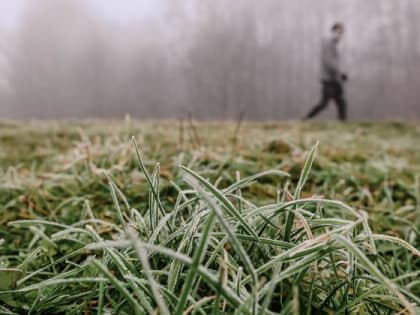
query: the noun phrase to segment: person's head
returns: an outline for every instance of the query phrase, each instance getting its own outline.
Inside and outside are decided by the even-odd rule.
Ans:
[[[344,34],[345,28],[343,23],[337,22],[335,23],[334,23],[331,29],[333,34],[333,36],[336,41],[340,41],[340,40]]]

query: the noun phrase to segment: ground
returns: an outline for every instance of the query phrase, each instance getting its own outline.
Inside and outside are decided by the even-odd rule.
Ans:
[[[156,309],[161,313],[234,313],[271,312],[319,314],[392,314],[402,310],[413,311],[420,300],[420,233],[420,125],[404,123],[365,123],[343,124],[330,122],[238,123],[218,122],[196,123],[187,121],[141,122],[128,119],[121,121],[0,122],[0,314],[31,312],[35,314],[49,313],[90,314],[113,312],[132,313],[149,313]],[[238,181],[259,174],[252,181],[227,189]],[[144,159],[139,160],[132,136],[136,141]],[[173,250],[167,254],[162,247]]]

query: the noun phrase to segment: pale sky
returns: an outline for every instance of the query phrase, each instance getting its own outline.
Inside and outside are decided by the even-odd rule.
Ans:
[[[159,15],[163,8],[163,2],[156,0],[82,0],[92,6],[98,13],[106,17],[122,23],[139,17],[148,16]],[[0,0],[0,29],[13,30],[18,24],[26,3],[35,0]]]
[[[19,17],[23,10],[25,0],[0,0],[0,29],[6,29],[8,30],[13,29],[19,19]]]
[[[163,9],[163,5],[162,1],[154,0],[84,0],[90,3],[101,13],[105,16],[122,22],[143,16],[158,15],[159,13]]]

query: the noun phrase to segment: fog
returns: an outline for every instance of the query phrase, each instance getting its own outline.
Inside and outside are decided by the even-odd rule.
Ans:
[[[0,28],[0,118],[38,119],[67,118],[118,118],[128,114],[139,119],[160,118],[179,118],[191,115],[200,119],[235,119],[244,113],[247,119],[262,120],[280,120],[301,118],[319,100],[320,44],[333,22],[342,20],[346,25],[346,35],[340,49],[344,58],[344,68],[351,78],[346,87],[349,104],[349,115],[352,120],[420,119],[420,3],[416,0],[214,0],[179,0],[127,1],[113,8],[114,1],[76,0],[20,0],[20,13],[14,18],[9,18],[8,27]],[[334,118],[336,109],[331,106],[321,118]],[[0,15],[10,16],[6,9]]]

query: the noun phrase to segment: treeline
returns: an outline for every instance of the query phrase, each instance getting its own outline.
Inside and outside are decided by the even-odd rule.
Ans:
[[[343,20],[348,26],[347,38],[343,47],[345,54],[345,65],[351,77],[348,89],[352,117],[358,119],[415,118],[420,116],[418,83],[420,79],[420,44],[418,32],[420,25],[420,6],[416,1],[364,0],[347,1],[325,0],[320,1],[252,0],[160,0],[165,2],[165,11],[157,17],[147,17],[128,23],[120,23],[104,19],[82,1],[72,0],[29,0],[19,30],[2,42],[3,62],[0,84],[0,111],[2,116],[23,118],[120,117],[127,113],[140,118],[165,118],[191,115],[204,119],[236,118],[244,111],[249,119],[283,119],[298,118],[317,101],[320,39],[334,20]]]

